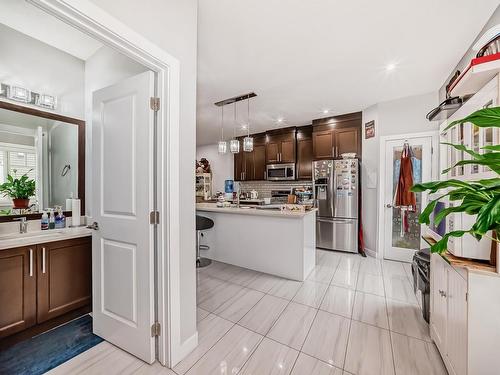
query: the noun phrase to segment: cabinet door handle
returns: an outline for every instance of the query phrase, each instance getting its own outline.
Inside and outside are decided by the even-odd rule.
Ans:
[[[42,249],[42,273],[46,274],[46,249],[44,246]]]
[[[264,180],[268,179],[267,178],[267,174],[264,170]]]
[[[335,157],[335,146],[333,146],[332,149],[332,157]]]
[[[29,276],[32,277],[33,275],[33,251],[30,247],[29,252]]]

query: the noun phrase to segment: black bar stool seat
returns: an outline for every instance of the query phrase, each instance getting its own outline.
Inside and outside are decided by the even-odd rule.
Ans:
[[[202,235],[202,231],[210,229],[214,226],[214,222],[212,219],[198,215],[196,215],[196,229],[197,233],[196,242],[196,265],[198,268],[205,267],[211,264],[211,260],[207,258],[200,257],[200,249],[208,250],[209,246],[200,244],[200,238],[203,234]]]

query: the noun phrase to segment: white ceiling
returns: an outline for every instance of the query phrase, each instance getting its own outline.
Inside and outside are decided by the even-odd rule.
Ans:
[[[475,38],[498,5],[499,0],[428,0],[412,1],[390,0],[360,0],[356,1],[336,0],[199,0],[197,123],[197,141],[198,145],[215,143],[219,138],[220,111],[213,102],[254,90],[259,96],[251,100],[251,132],[292,125],[306,125],[314,118],[326,117],[321,111],[328,108],[332,114],[341,114],[360,110],[379,102],[438,90]],[[238,124],[246,122],[246,103],[238,107]],[[231,133],[228,128],[232,122],[232,108],[225,107],[226,134]],[[396,68],[390,72],[386,71],[387,64],[395,64]],[[284,124],[276,124],[276,119],[284,117]]]
[[[82,60],[86,60],[96,52],[102,45],[101,43],[80,31],[26,2],[21,0],[0,0],[0,23],[38,40],[61,50]]]

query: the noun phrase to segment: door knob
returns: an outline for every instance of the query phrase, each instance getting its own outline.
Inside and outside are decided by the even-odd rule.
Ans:
[[[393,207],[392,204],[388,203],[389,204],[386,204],[387,209],[388,208],[392,208]]]
[[[98,224],[97,222],[93,222],[92,224],[87,226],[88,229],[98,230],[99,228]]]

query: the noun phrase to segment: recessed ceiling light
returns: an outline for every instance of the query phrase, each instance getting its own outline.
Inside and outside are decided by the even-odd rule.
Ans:
[[[276,123],[281,123],[285,120],[281,117],[279,119],[278,117],[276,121],[278,122]]]
[[[330,111],[327,109],[325,109],[321,112],[324,114],[328,114]]]
[[[241,127],[242,130],[247,130],[248,127],[247,124],[242,124]]]
[[[397,66],[393,63],[391,63],[386,66],[386,71],[391,71],[395,69],[396,67]]]

